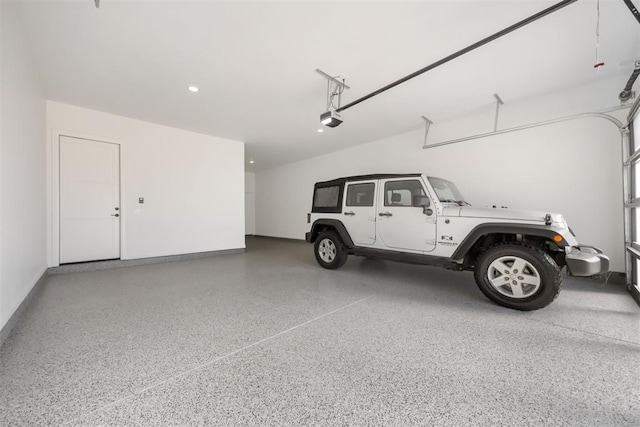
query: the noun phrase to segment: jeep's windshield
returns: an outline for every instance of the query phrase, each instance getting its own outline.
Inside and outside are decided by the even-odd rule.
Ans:
[[[429,182],[434,189],[438,198],[442,202],[446,202],[455,203],[459,205],[469,205],[464,199],[462,195],[453,182],[439,178],[433,177],[428,177]]]

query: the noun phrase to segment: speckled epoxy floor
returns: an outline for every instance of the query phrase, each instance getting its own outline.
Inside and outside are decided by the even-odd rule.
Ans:
[[[639,426],[640,414],[640,310],[623,287],[567,278],[559,298],[549,308],[527,314],[494,306],[477,290],[471,274],[352,257],[342,270],[328,271],[316,265],[310,245],[301,242],[249,237],[246,253],[153,265],[50,276],[0,350],[0,425],[276,425],[443,425]]]

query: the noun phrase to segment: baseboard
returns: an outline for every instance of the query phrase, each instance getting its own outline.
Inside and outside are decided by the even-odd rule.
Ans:
[[[101,270],[117,268],[144,265],[199,259],[224,255],[238,254],[246,252],[244,248],[233,249],[193,253],[177,255],[164,256],[124,260],[119,260],[97,261],[63,265],[56,267],[49,268],[49,274],[60,274]]]
[[[306,240],[304,239],[287,238],[283,237],[266,236],[262,235],[252,235],[250,236],[245,236],[248,237],[262,239],[266,239],[277,240],[293,242],[305,242],[306,244]]]
[[[11,331],[16,324],[18,320],[27,308],[35,295],[39,292],[43,285],[48,274],[48,270],[46,268],[41,276],[36,282],[27,295],[20,304],[0,331],[0,348],[4,343],[4,342],[9,335]]]

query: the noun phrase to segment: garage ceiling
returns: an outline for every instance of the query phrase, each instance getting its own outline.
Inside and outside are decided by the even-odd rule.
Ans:
[[[551,15],[344,112],[344,124],[317,134],[320,114],[325,111],[326,81],[314,71],[317,67],[331,74],[345,76],[352,89],[343,94],[343,105],[556,3],[552,1],[320,1],[126,1],[102,0],[98,10],[92,0],[62,1],[22,1],[25,23],[49,99],[134,118],[246,142],[247,171],[258,171],[423,127],[422,114],[438,123],[493,105],[495,92],[507,103],[608,78],[619,77],[621,90],[633,67],[633,59],[640,57],[640,26],[621,0],[600,0],[600,59],[606,63],[599,73],[594,72],[596,36],[596,0],[581,0]],[[201,88],[196,95],[186,89],[192,84]],[[617,93],[611,95],[613,106],[617,101]]]

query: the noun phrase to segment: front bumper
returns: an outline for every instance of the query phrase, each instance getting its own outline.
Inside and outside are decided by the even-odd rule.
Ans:
[[[572,276],[591,276],[608,272],[609,270],[609,259],[600,249],[589,246],[580,245],[576,247],[567,247],[566,252],[566,259],[567,267]]]

